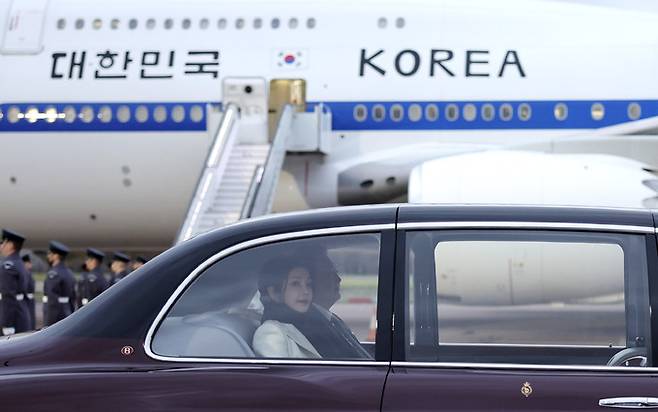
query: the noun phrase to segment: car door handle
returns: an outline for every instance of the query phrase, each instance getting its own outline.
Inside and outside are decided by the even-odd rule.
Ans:
[[[658,408],[658,398],[650,397],[619,397],[617,398],[608,398],[599,400],[599,406],[603,407],[620,408]]]

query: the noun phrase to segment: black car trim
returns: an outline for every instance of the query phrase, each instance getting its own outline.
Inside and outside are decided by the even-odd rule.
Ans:
[[[654,234],[655,230],[653,227],[643,226],[603,224],[585,223],[553,222],[533,222],[511,221],[452,221],[450,222],[411,222],[398,224],[398,228],[402,230],[433,229],[454,229],[458,228],[489,229],[494,228],[517,229],[549,229],[570,230],[602,231],[615,232],[638,233]]]

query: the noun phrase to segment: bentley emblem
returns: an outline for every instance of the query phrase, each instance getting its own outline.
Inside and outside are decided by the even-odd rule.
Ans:
[[[134,352],[134,348],[131,346],[123,346],[121,350],[121,354],[125,356],[129,356]]]
[[[532,394],[533,390],[529,382],[525,382],[522,387],[521,389],[521,393],[527,398]]]

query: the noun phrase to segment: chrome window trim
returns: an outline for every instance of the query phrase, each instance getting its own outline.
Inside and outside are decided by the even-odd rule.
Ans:
[[[519,370],[530,371],[534,370],[541,371],[564,371],[587,372],[611,372],[620,373],[641,372],[658,374],[658,367],[635,367],[613,366],[570,365],[554,365],[532,364],[489,363],[470,363],[466,362],[462,363],[454,362],[430,362],[408,361],[391,361],[391,367],[427,368],[446,369],[474,369],[493,370],[497,369],[502,370]]]
[[[638,233],[652,234],[657,232],[653,227],[643,226],[585,223],[549,222],[501,221],[450,221],[448,222],[410,222],[398,224],[398,229],[405,230],[430,229],[487,229],[491,228],[510,229],[553,229],[570,230]]]
[[[272,359],[248,358],[210,358],[174,357],[159,355],[150,350],[156,329],[165,317],[171,307],[188,286],[192,282],[205,270],[213,264],[222,259],[237,252],[250,248],[279,241],[318,236],[366,233],[395,229],[395,223],[385,224],[346,226],[284,233],[252,239],[225,248],[204,261],[185,278],[172,294],[161,309],[148,330],[143,346],[146,355],[155,360],[174,362],[221,363],[266,364],[273,364],[336,365],[340,366],[347,365],[368,366],[389,365],[389,362],[375,361],[344,361],[322,360]]]

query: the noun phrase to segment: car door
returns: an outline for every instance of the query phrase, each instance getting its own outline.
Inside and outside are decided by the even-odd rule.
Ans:
[[[392,367],[383,398],[383,410],[560,410],[581,411],[598,410],[602,407],[638,408],[658,405],[655,329],[650,316],[656,309],[656,240],[653,227],[540,223],[506,225],[500,222],[430,223],[417,222],[412,224],[399,223],[396,280],[395,330]]]
[[[384,383],[390,364],[393,265],[395,231],[392,225],[357,227],[288,234],[253,240],[220,253],[198,268],[161,312],[145,343],[149,355],[170,368],[150,372],[149,387],[156,388],[147,407],[205,410],[227,409],[260,410],[379,410]],[[295,281],[287,277],[285,287],[279,293],[277,275],[307,271],[312,281],[313,301],[306,312],[289,313],[285,297]],[[302,320],[312,309],[317,311],[311,321]],[[321,357],[312,357],[315,349]]]

